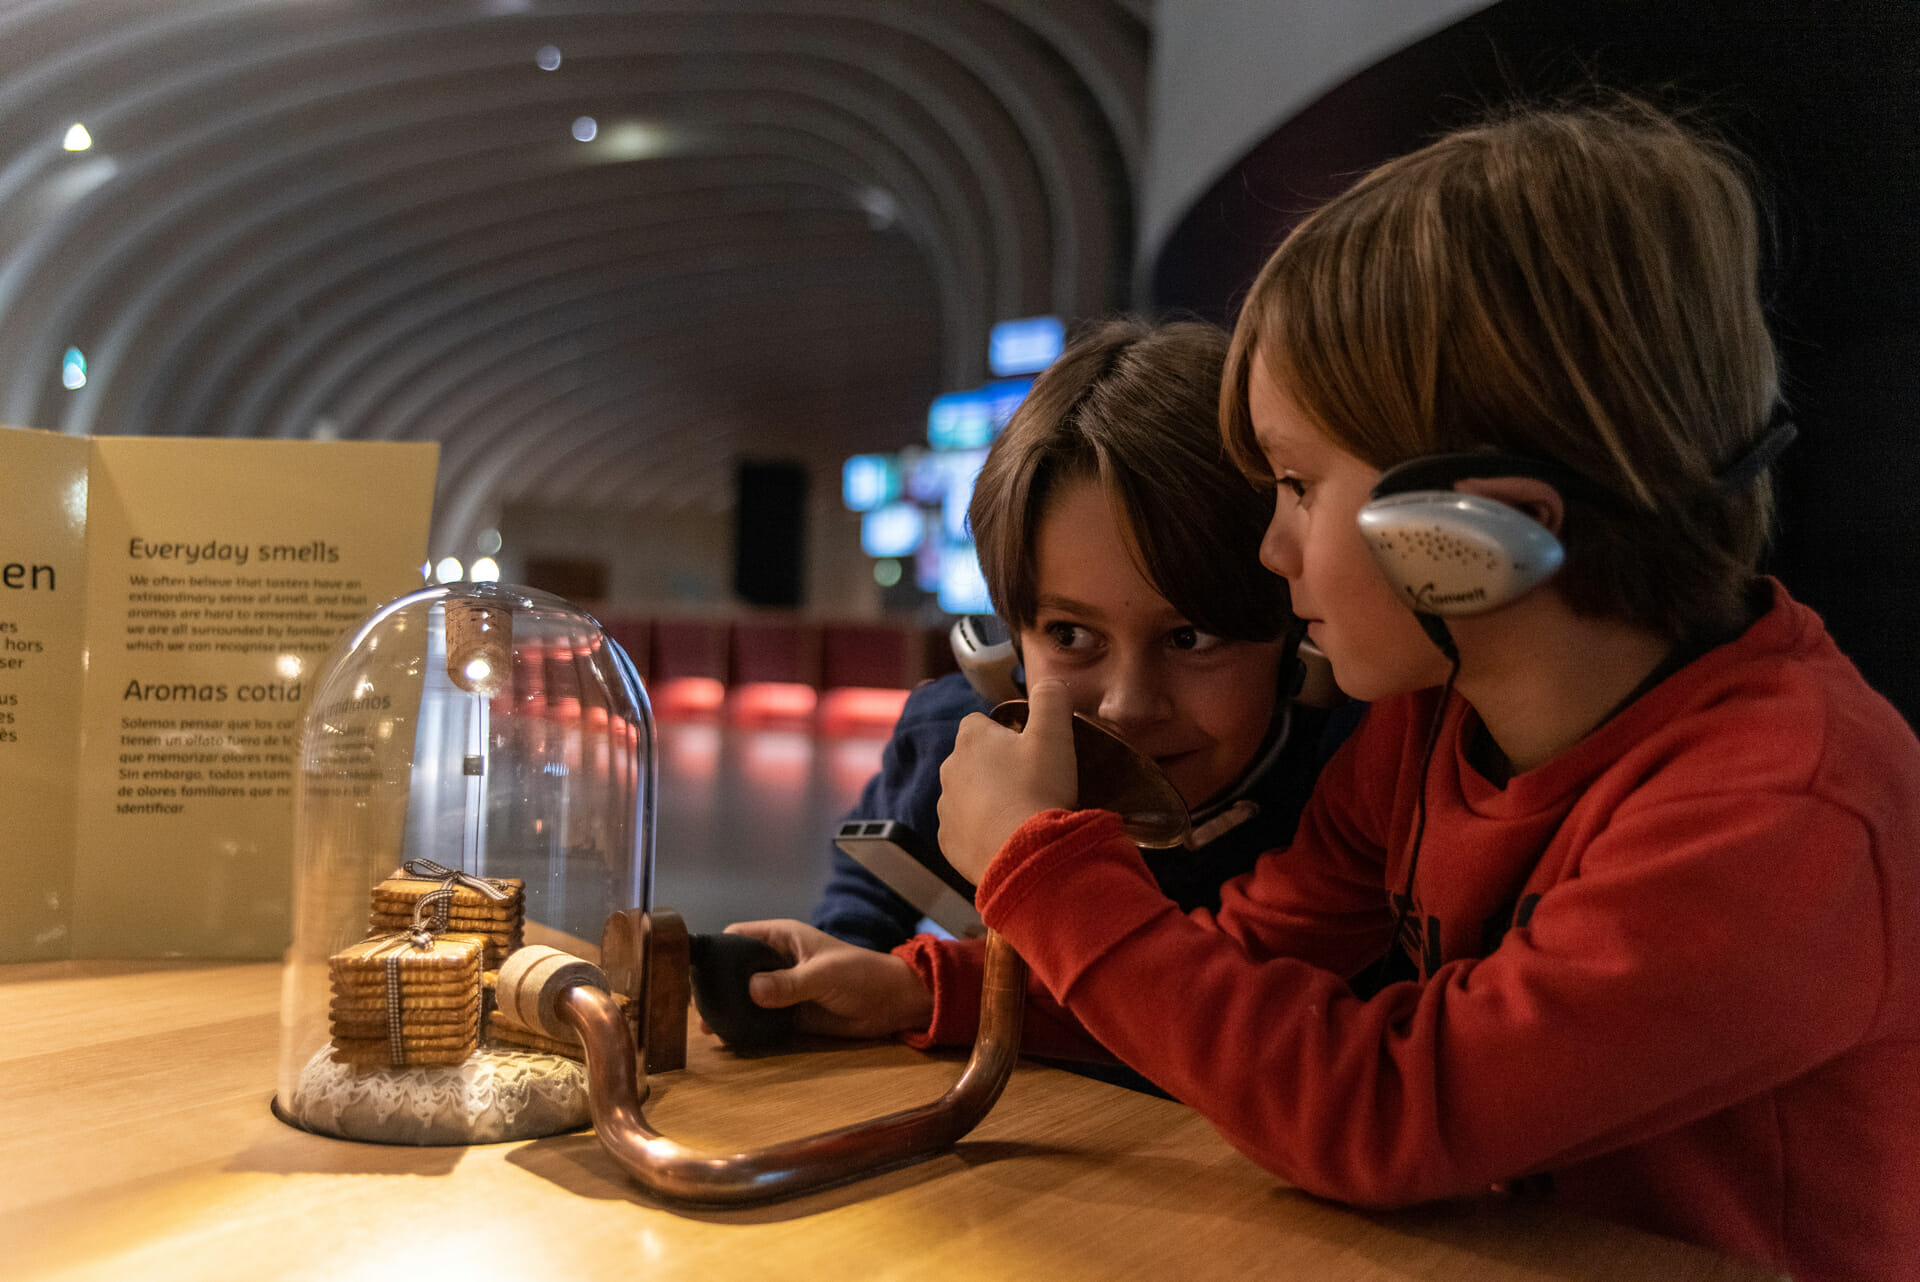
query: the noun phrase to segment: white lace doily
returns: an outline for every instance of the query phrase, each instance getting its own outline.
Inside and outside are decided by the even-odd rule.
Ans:
[[[306,1064],[284,1109],[289,1119],[304,1129],[344,1139],[425,1145],[486,1143],[534,1138],[579,1128],[589,1121],[585,1066],[566,1057],[528,1051],[481,1048],[459,1065],[357,1069],[332,1058],[332,1045],[323,1046]]]

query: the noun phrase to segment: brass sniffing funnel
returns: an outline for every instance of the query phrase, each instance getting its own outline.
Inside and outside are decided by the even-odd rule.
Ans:
[[[1191,829],[1188,810],[1176,788],[1152,760],[1123,740],[1117,732],[1093,718],[1076,712],[1073,719],[1073,745],[1075,750],[1079,807],[1113,811],[1120,817],[1123,830],[1139,847],[1169,848],[1181,845]],[[995,721],[1014,730],[1024,730],[1029,715],[1029,701],[1018,699],[999,703],[988,715]]]

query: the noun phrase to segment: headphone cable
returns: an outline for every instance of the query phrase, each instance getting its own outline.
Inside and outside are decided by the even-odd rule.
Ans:
[[[1427,792],[1431,765],[1460,666],[1459,653],[1448,643],[1449,672],[1430,717],[1419,767],[1415,822],[1403,888],[1398,896],[1387,950],[1373,966],[1365,995],[1369,997],[1383,987],[1396,952],[1401,951],[1400,940],[1411,909],[1414,886],[1427,818]],[[1423,946],[1416,951],[1416,974],[1425,979],[1425,953],[1423,929]],[[1431,616],[1421,615],[1423,622]]]

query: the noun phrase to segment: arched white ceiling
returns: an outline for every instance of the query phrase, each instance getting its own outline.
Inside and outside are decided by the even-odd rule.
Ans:
[[[1140,183],[1137,249],[1141,271],[1147,270],[1178,222],[1196,199],[1259,140],[1346,77],[1489,4],[1490,0],[1171,0],[1159,0],[1152,76],[1151,145]]]
[[[780,455],[831,468],[848,452],[899,446],[917,433],[929,396],[980,381],[991,322],[1039,312],[1089,316],[1126,304],[1147,81],[1148,23],[1143,0],[0,0],[0,421],[79,433],[428,439],[443,443],[435,543],[459,542],[512,498],[556,504],[727,504],[736,459]],[[63,387],[60,356],[73,345],[88,356],[87,386]],[[68,153],[61,139],[76,121],[92,132],[93,149]],[[570,126],[581,115],[599,122],[595,141],[575,142]],[[535,65],[543,45],[561,51],[557,70]]]

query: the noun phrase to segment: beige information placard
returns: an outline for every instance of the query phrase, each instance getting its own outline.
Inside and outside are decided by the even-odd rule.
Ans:
[[[70,949],[81,688],[86,653],[84,622],[89,443],[84,439],[43,432],[0,430],[0,474],[7,478],[0,508],[0,961],[66,958]]]
[[[0,638],[39,643],[16,669],[0,668],[0,701],[13,694],[15,739],[0,746],[0,823],[30,808],[29,842],[15,843],[20,826],[0,828],[0,877],[31,890],[22,906],[0,895],[0,961],[60,957],[272,957],[289,939],[293,759],[312,680],[337,640],[377,605],[420,585],[437,461],[435,444],[132,437],[74,438],[0,429],[0,470],[23,476],[18,459],[41,469],[29,489],[42,510],[0,517],[0,583],[15,564],[23,587],[0,590]],[[67,518],[65,542],[53,537],[55,513]],[[66,494],[67,507],[51,506],[46,494]]]

